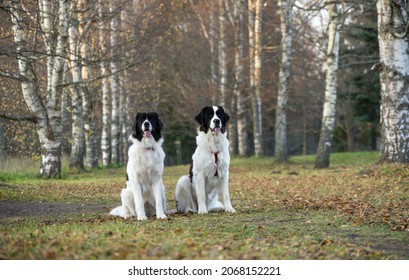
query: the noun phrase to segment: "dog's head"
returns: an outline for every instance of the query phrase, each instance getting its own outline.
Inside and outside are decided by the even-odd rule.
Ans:
[[[222,106],[205,106],[195,118],[195,120],[199,123],[200,127],[199,130],[208,133],[209,131],[214,134],[225,133],[226,129],[227,122],[229,121],[230,117],[224,110]]]
[[[133,137],[140,141],[144,138],[148,138],[148,139],[153,137],[155,141],[159,141],[162,137],[161,131],[162,133],[163,124],[159,118],[158,114],[155,112],[150,112],[146,113],[139,113],[136,115],[132,136]]]

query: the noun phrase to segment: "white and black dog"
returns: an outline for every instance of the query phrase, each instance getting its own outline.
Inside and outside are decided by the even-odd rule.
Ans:
[[[122,205],[113,209],[109,214],[126,218],[136,216],[138,220],[146,220],[147,217],[155,214],[158,219],[165,219],[166,203],[165,190],[162,179],[165,154],[162,147],[163,140],[162,133],[163,125],[158,116],[155,112],[148,113],[138,113],[134,125],[134,130],[129,139],[134,143],[130,147],[128,153],[128,161],[126,169],[127,185],[126,189],[122,189],[121,198]]]
[[[229,143],[226,134],[226,125],[230,118],[221,106],[208,106],[203,108],[195,118],[199,125],[197,138],[196,136],[197,147],[192,157],[192,163],[188,176],[182,176],[179,180],[176,186],[175,197],[177,211],[180,213],[197,212],[204,215],[210,211],[218,211],[222,210],[233,213],[237,211],[232,206],[230,200],[228,187],[230,158],[229,151]],[[222,202],[219,201],[219,195],[222,199]]]

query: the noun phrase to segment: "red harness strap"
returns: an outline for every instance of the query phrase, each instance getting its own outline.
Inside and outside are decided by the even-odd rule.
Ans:
[[[216,178],[218,175],[217,166],[218,156],[218,152],[216,152],[215,154],[214,152],[214,156],[216,165],[216,171],[214,175]]]

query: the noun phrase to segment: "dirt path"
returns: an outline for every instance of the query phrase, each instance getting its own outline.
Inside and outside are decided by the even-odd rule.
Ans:
[[[99,212],[108,214],[111,206],[106,205],[84,204],[74,204],[54,203],[46,202],[42,203],[38,202],[0,202],[0,218],[17,217],[30,217],[43,216],[63,214],[76,214],[95,213],[99,213]]]

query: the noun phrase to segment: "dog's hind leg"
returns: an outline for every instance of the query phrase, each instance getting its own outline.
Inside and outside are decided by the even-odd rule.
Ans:
[[[133,201],[133,196],[132,192],[127,189],[122,189],[121,194],[121,203],[122,205],[115,208],[110,211],[109,215],[119,216],[124,218],[128,218],[132,216],[136,216],[135,209]]]
[[[134,200],[134,196],[132,192],[128,189],[123,189],[121,193],[122,207],[122,211],[121,216],[125,218],[129,218],[133,216],[136,216]]]
[[[192,193],[193,189],[190,180],[191,179],[187,176],[182,176],[177,183],[176,187],[175,196],[175,197],[177,212],[181,213],[196,212],[197,212],[197,204],[195,203],[194,196]]]

